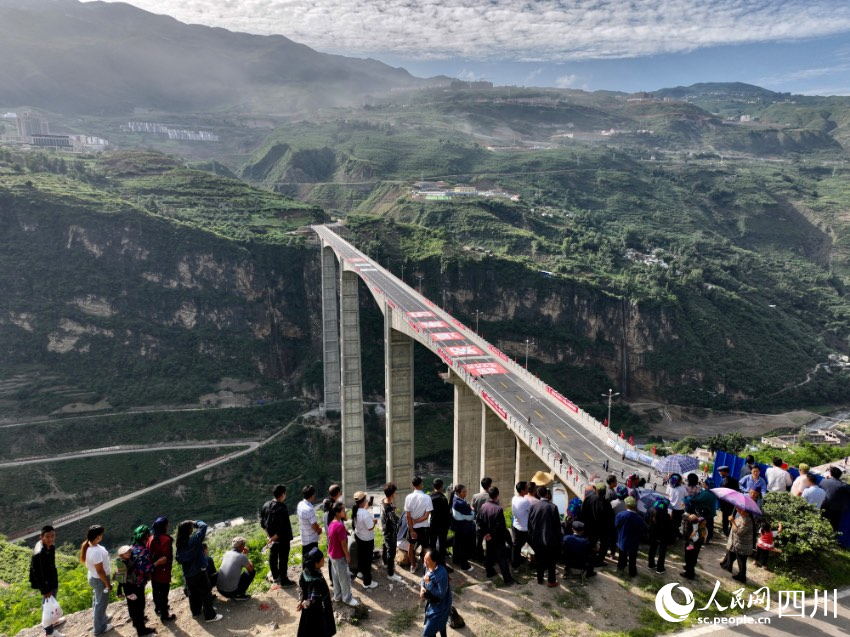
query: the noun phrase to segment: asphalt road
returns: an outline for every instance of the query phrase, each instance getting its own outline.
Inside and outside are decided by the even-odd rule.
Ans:
[[[386,303],[410,319],[413,337],[447,362],[452,361],[453,367],[495,411],[503,410],[502,418],[531,432],[532,439],[540,439],[544,446],[555,451],[560,459],[565,453],[585,474],[585,479],[604,475],[603,463],[608,460],[610,471],[616,474],[636,472],[643,477],[651,476],[650,485],[657,477],[649,466],[626,460],[604,443],[603,426],[589,427],[567,406],[563,406],[549,395],[544,385],[471,330],[340,237],[328,226],[313,226],[314,231],[356,270],[373,292],[380,306]]]

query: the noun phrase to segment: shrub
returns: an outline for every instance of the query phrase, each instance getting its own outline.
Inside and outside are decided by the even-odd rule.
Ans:
[[[789,493],[768,493],[765,497],[763,511],[766,518],[771,521],[775,532],[780,522],[783,526],[782,532],[777,536],[776,543],[782,550],[779,557],[786,562],[796,561],[802,558],[818,555],[835,547],[835,534],[829,522],[821,516],[820,511],[806,502],[803,498],[793,496]]]

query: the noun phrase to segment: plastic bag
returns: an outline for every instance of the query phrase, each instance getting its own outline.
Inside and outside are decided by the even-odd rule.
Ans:
[[[47,628],[56,623],[62,616],[63,612],[57,600],[51,595],[50,597],[43,599],[42,612],[42,627]]]

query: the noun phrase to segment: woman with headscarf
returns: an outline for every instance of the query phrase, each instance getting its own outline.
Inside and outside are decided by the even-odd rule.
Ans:
[[[674,531],[673,524],[670,514],[670,502],[665,498],[658,498],[648,509],[645,515],[645,520],[648,527],[648,536],[650,545],[648,553],[648,568],[653,569],[658,573],[664,573],[667,547],[674,539]]]
[[[324,555],[319,548],[312,548],[305,557],[302,571],[299,581],[299,601],[296,609],[302,612],[296,637],[330,637],[336,634],[336,628],[329,589],[321,570],[325,563]]]
[[[80,551],[80,562],[86,565],[88,572],[88,582],[93,591],[93,629],[94,635],[99,635],[113,629],[113,625],[109,623],[106,614],[111,587],[110,576],[111,571],[109,553],[101,544],[105,530],[102,525],[91,525],[87,531],[86,540],[82,543]]]
[[[438,562],[439,554],[435,549],[429,549],[424,556],[426,571],[420,585],[420,599],[426,599],[425,619],[423,633],[423,637],[436,637],[439,633],[440,637],[447,637],[446,629],[452,606],[452,594],[446,569],[443,565]]]
[[[562,526],[563,535],[569,535],[573,534],[573,523],[580,520],[582,504],[581,498],[575,497],[568,502],[567,507]]]
[[[213,597],[210,583],[206,568],[207,560],[204,551],[204,540],[208,526],[202,521],[185,520],[179,524],[175,543],[177,560],[181,565],[188,590],[189,604],[193,617],[198,617],[202,611],[207,622],[215,622],[223,619],[223,615],[216,612],[213,602]]]
[[[130,619],[139,637],[152,634],[155,630],[145,625],[145,588],[153,568],[147,547],[147,543],[150,536],[150,528],[146,525],[141,525],[134,530],[129,560],[130,568],[127,575],[127,579],[123,585],[123,592],[126,598]]]
[[[168,595],[170,587],[173,561],[173,539],[168,534],[169,522],[166,517],[157,517],[152,526],[152,533],[148,540],[147,546],[154,569],[151,576],[152,594],[156,613],[163,623],[176,619],[176,615],[169,611]]]
[[[684,557],[685,569],[679,574],[687,579],[693,580],[696,576],[695,571],[700,551],[706,540],[707,536],[706,521],[702,518],[695,514],[690,514],[687,519],[685,527],[685,553]]]
[[[720,563],[721,567],[732,574],[734,564],[737,560],[738,568],[738,573],[731,578],[746,584],[746,565],[747,559],[754,551],[755,528],[751,514],[747,510],[736,507],[737,515],[728,516],[731,524],[730,532],[727,542],[727,554]]]
[[[466,486],[462,484],[457,484],[453,491],[450,506],[452,514],[452,527],[455,533],[452,557],[455,565],[465,572],[473,571],[473,567],[469,562],[469,558],[475,549],[475,515],[470,505],[466,500],[467,492]]]

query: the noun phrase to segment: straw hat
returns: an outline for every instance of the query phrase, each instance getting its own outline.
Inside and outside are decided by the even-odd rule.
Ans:
[[[552,475],[547,473],[541,470],[534,474],[532,481],[538,486],[546,486],[550,485],[553,481]]]

